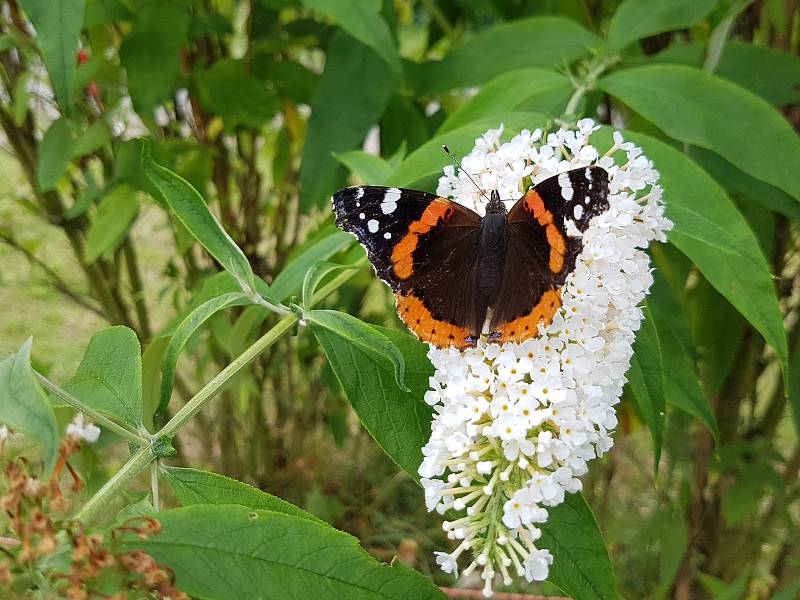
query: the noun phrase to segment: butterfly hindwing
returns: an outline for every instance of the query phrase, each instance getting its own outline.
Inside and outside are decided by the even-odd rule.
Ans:
[[[476,257],[480,224],[480,216],[461,205],[429,193],[408,189],[365,186],[342,189],[333,196],[333,206],[338,226],[354,235],[365,248],[377,274],[395,291],[400,317],[420,339],[442,346],[453,345],[462,346],[475,320],[474,300],[477,282]]]
[[[547,179],[533,187],[515,203],[508,215],[508,247],[503,279],[500,288],[499,299],[492,311],[491,328],[498,342],[521,341],[537,334],[540,323],[548,324],[561,304],[561,289],[583,247],[581,235],[588,227],[592,218],[608,209],[608,174],[603,168],[587,167],[570,171]]]

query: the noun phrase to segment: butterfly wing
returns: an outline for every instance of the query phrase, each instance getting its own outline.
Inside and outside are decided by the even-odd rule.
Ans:
[[[581,235],[588,227],[592,218],[608,209],[608,173],[600,167],[587,167],[573,170],[550,178],[533,187],[515,203],[508,215],[508,249],[498,300],[493,308],[490,328],[498,342],[521,341],[537,334],[540,324],[549,324],[561,304],[561,289],[568,275],[574,270],[575,262],[583,247]]]
[[[477,257],[479,238],[480,216],[460,204],[428,193],[408,189],[366,186],[342,189],[333,196],[333,206],[337,226],[355,235],[365,248],[378,276],[395,291],[398,313],[407,326],[422,340],[441,346],[466,347],[465,337],[479,333],[483,317],[477,314]]]

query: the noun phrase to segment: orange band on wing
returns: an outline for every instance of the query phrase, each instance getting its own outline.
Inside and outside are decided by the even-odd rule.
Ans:
[[[407,233],[399,243],[393,248],[391,257],[394,271],[398,278],[405,280],[410,277],[413,272],[413,263],[412,254],[418,245],[418,236],[426,233],[441,221],[446,221],[452,214],[453,210],[448,201],[441,199],[436,199],[427,206],[419,219],[411,222]]]
[[[559,232],[555,225],[549,224],[546,229],[546,233],[547,241],[550,247],[549,262],[549,268],[554,273],[558,273],[562,270],[564,263],[564,255],[566,251],[566,242],[563,235]]]
[[[551,224],[553,221],[553,217],[551,212],[545,208],[544,203],[540,195],[535,190],[529,190],[524,196],[525,207],[529,211],[539,224],[543,226]]]
[[[543,294],[539,301],[529,314],[518,318],[503,325],[498,329],[500,336],[496,341],[501,344],[510,341],[518,343],[535,336],[539,333],[540,325],[549,325],[552,321],[553,317],[561,305],[560,289],[550,289]]]
[[[471,333],[465,328],[435,319],[419,298],[410,295],[406,296],[397,293],[396,298],[398,314],[406,325],[420,340],[431,343],[440,347],[454,346],[459,349],[463,349],[469,346],[465,340]]]

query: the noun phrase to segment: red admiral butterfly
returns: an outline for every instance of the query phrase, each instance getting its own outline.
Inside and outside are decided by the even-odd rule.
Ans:
[[[507,211],[496,190],[492,192],[484,217],[453,201],[421,191],[373,186],[344,188],[332,197],[337,226],[355,235],[366,250],[376,272],[395,292],[398,313],[407,326],[422,340],[443,348],[451,345],[461,349],[475,344],[489,316],[489,341],[500,343],[511,341],[519,342],[538,334],[540,324],[548,325],[561,305],[561,289],[583,247],[581,236],[592,218],[608,209],[608,173],[600,167],[579,168],[550,178],[530,189]]]

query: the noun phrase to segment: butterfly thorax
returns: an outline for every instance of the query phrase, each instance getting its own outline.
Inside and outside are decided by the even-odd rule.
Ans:
[[[508,242],[507,218],[505,206],[500,200],[497,192],[493,190],[485,215],[481,221],[478,275],[480,292],[487,307],[492,305],[496,301],[502,280]]]

